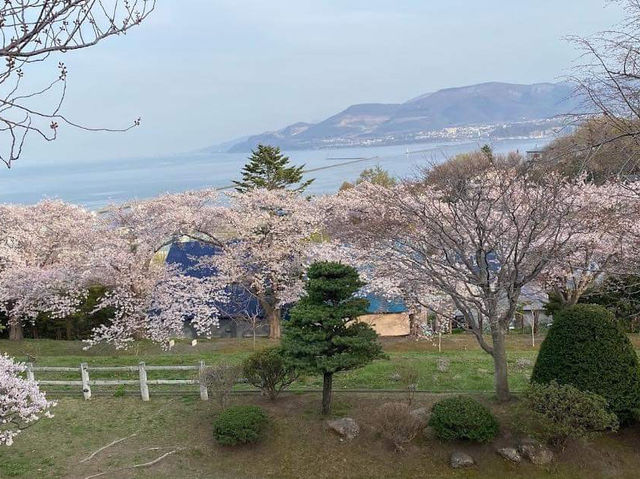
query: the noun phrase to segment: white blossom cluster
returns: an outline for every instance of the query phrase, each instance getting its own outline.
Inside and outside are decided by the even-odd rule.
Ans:
[[[36,382],[23,377],[26,370],[25,364],[15,362],[9,357],[5,355],[0,355],[0,445],[12,445],[14,439],[23,429],[43,416],[52,417],[51,410],[57,403],[47,400],[44,392],[40,391]]]

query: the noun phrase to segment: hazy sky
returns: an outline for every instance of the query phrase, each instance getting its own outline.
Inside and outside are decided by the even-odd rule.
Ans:
[[[296,121],[318,121],[356,102],[399,102],[435,89],[491,81],[526,83],[557,80],[566,73],[577,53],[562,37],[569,34],[588,34],[610,27],[621,19],[620,7],[597,0],[268,0],[158,0],[158,7],[146,23],[122,37],[108,39],[95,47],[63,56],[69,70],[69,87],[64,112],[76,121],[90,125],[114,127],[128,125],[135,117],[142,116],[142,127],[125,134],[95,134],[63,128],[56,143],[43,143],[33,136],[21,162],[66,159],[94,159],[160,155],[193,150],[244,135],[279,128]],[[46,71],[39,66],[36,75],[55,74],[55,66]]]

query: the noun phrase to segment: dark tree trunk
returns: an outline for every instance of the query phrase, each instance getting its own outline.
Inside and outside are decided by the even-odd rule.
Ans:
[[[265,312],[268,320],[270,329],[269,334],[269,339],[280,339],[281,335],[281,323],[280,310],[277,308],[267,307]]]
[[[499,402],[504,402],[509,401],[510,395],[508,379],[507,361],[505,343],[505,333],[502,327],[498,325],[492,328],[492,355],[494,362],[495,388],[496,392],[496,396]]]
[[[66,339],[68,340],[72,340],[73,338],[72,325],[73,327],[72,321],[69,317],[65,319]]]
[[[20,341],[24,339],[24,335],[22,323],[19,321],[15,322],[10,322],[9,327],[9,339],[13,341]]]
[[[324,373],[323,378],[323,385],[322,408],[322,414],[326,415],[330,414],[331,410],[332,392],[332,385],[333,373]]]

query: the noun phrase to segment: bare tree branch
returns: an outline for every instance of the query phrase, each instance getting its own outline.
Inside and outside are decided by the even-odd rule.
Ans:
[[[140,124],[140,117],[126,128],[103,128],[89,127],[71,120],[61,112],[66,93],[68,71],[64,63],[59,61],[57,78],[43,86],[34,88],[23,85],[23,79],[31,64],[44,62],[54,54],[60,54],[93,46],[107,37],[125,34],[131,28],[140,24],[154,9],[156,0],[6,0],[0,8],[0,55],[5,61],[4,69],[0,71],[0,136],[7,147],[0,154],[0,159],[8,168],[21,156],[28,134],[33,133],[46,141],[56,140],[58,129],[62,124],[89,131],[126,131]],[[57,98],[52,108],[44,108],[41,104],[52,97]]]

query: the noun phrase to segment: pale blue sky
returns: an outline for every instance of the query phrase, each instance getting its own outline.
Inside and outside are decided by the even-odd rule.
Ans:
[[[588,34],[610,27],[621,19],[619,5],[605,5],[605,0],[271,0],[158,0],[158,7],[147,22],[124,37],[110,39],[94,48],[65,55],[64,60],[69,68],[69,88],[64,111],[76,121],[99,126],[124,126],[139,115],[144,119],[141,127],[126,134],[94,134],[63,128],[56,143],[46,145],[33,136],[21,162],[67,159],[85,160],[137,156],[153,156],[193,150],[240,136],[282,127],[295,121],[318,121],[356,102],[399,102],[435,89],[491,81],[526,83],[557,80],[567,73],[577,53],[562,37],[569,34]],[[37,76],[45,75],[46,71],[38,67]]]

